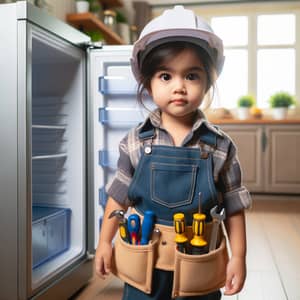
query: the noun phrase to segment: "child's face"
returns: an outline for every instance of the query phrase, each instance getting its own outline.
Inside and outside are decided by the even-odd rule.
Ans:
[[[166,61],[154,75],[151,80],[150,85],[150,93],[155,103],[161,110],[163,114],[167,114],[173,117],[187,117],[194,114],[192,113],[198,108],[202,101],[207,89],[207,76],[202,62],[192,49],[186,49],[174,57]]]

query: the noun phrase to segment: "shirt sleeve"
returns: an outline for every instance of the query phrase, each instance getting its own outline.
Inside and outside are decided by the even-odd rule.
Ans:
[[[128,198],[128,189],[132,179],[134,171],[130,158],[128,148],[128,135],[121,140],[119,147],[119,157],[117,165],[117,169],[114,176],[111,181],[107,184],[106,189],[107,194],[122,205],[129,206],[130,202]]]
[[[219,175],[219,186],[223,193],[223,199],[227,215],[231,215],[242,210],[250,207],[252,202],[251,197],[248,190],[242,184],[242,178],[241,167],[238,159],[236,145],[231,141],[229,142],[227,156]]]

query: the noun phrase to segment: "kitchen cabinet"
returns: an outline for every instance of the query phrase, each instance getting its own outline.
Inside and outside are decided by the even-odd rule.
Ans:
[[[300,194],[300,124],[273,124],[231,124],[219,125],[223,130],[231,136],[238,148],[238,155],[241,163],[243,183],[251,192],[279,194]]]
[[[228,134],[237,146],[239,159],[242,167],[242,177],[244,185],[251,191],[263,192],[264,188],[264,184],[263,180],[265,171],[263,167],[264,159],[264,152],[262,146],[263,127],[254,125],[225,125],[220,127]]]
[[[271,126],[266,126],[265,131],[267,138],[267,155],[266,166],[265,189],[267,192],[292,193],[300,193],[300,125],[295,125],[277,126],[273,125]]]

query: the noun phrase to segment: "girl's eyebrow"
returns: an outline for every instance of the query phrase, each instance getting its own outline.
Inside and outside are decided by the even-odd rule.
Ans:
[[[200,66],[192,66],[194,67],[189,67],[184,70],[184,72],[203,72],[205,71],[204,67]],[[172,72],[175,70],[171,67],[164,66],[160,66],[159,68],[158,66],[157,72],[163,71]]]

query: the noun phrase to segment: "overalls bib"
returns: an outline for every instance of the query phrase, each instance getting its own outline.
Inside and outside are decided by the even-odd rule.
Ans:
[[[145,132],[140,132],[139,137],[144,146],[142,150],[143,151],[128,192],[128,197],[139,214],[143,215],[146,210],[152,210],[156,217],[156,223],[171,226],[173,226],[173,215],[179,212],[184,213],[187,226],[192,224],[193,214],[199,211],[206,214],[207,220],[210,221],[210,209],[217,204],[217,193],[213,177],[213,168],[212,153],[202,152],[200,148],[177,147],[157,145],[152,145],[152,140],[154,136],[154,128],[148,128]],[[151,294],[146,294],[128,284],[125,285],[123,300],[143,300],[147,299],[166,300],[171,299],[173,272],[164,270],[154,269],[153,275],[152,290]],[[216,147],[216,134],[206,129],[200,136],[201,142]],[[175,299],[184,299],[219,300],[221,296],[219,290],[204,296],[181,297]]]
[[[139,137],[143,142],[144,146],[142,155],[134,174],[133,179],[129,187],[128,193],[128,197],[138,212],[142,214],[147,210],[152,210],[156,216],[156,223],[173,226],[173,215],[179,212],[184,213],[187,225],[191,225],[193,214],[200,210],[207,215],[207,221],[210,221],[210,209],[217,204],[217,192],[215,187],[213,175],[212,153],[202,152],[200,148],[174,147],[170,146],[152,145],[152,140],[154,136],[154,128],[144,132],[140,132]],[[201,141],[214,147],[216,146],[216,135],[210,131],[206,130],[200,137]]]

